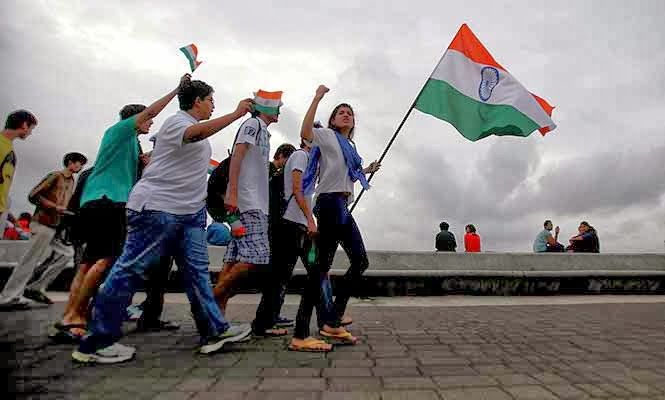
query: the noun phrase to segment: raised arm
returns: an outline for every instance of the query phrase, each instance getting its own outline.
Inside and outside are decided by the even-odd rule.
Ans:
[[[207,138],[213,135],[243,116],[247,113],[251,111],[253,103],[252,99],[247,98],[241,101],[234,112],[223,116],[193,125],[187,128],[183,137],[183,142],[188,143],[199,141]]]
[[[301,129],[301,137],[306,140],[311,142],[313,139],[313,129],[314,121],[317,109],[320,102],[329,90],[326,86],[320,85],[317,89],[314,97],[310,106],[305,115]]]
[[[150,119],[155,118],[169,103],[177,94],[181,86],[186,83],[190,81],[192,75],[188,74],[184,74],[181,78],[178,86],[167,94],[153,103],[144,110],[137,115],[135,121],[137,127],[141,125]]]

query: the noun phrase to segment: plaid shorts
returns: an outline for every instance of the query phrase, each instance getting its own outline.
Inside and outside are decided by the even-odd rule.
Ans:
[[[259,210],[250,210],[245,212],[240,212],[240,219],[246,230],[246,234],[239,238],[233,238],[227,247],[224,259],[224,263],[230,263],[239,262],[260,265],[269,264],[270,260],[270,252],[268,230],[268,216]]]

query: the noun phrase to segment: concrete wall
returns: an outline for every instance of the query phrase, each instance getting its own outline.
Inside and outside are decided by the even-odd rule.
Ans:
[[[659,293],[665,290],[665,254],[577,254],[569,253],[547,254],[519,253],[453,253],[369,251],[370,266],[365,275],[363,289],[367,295],[427,295],[451,293],[493,294],[574,293],[586,292],[591,293],[607,292],[624,293]],[[10,268],[15,265],[29,246],[28,241],[0,241],[0,276],[7,276]],[[214,282],[221,267],[225,247],[209,246],[210,268]],[[342,275],[348,267],[349,261],[343,252],[338,252],[333,265],[332,275]],[[304,270],[299,261],[291,289],[296,290],[302,287]],[[67,287],[73,273],[70,269],[55,284],[59,290]],[[173,288],[179,288],[178,282],[173,282]],[[246,288],[252,291],[252,283]]]

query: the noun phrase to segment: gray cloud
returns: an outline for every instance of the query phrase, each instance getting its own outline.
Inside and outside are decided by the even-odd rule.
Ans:
[[[356,213],[369,249],[431,250],[439,221],[446,218],[461,242],[463,225],[473,223],[478,227],[485,249],[493,251],[529,251],[533,237],[547,218],[562,226],[562,241],[573,235],[580,220],[587,219],[599,230],[604,251],[662,251],[665,234],[665,142],[663,138],[665,87],[662,16],[665,12],[665,2],[551,2],[531,1],[453,3],[424,1],[394,4],[382,2],[284,3],[254,2],[250,13],[246,5],[208,1],[167,5],[157,1],[106,4],[34,1],[2,3],[0,46],[7,81],[0,95],[0,109],[5,113],[23,106],[36,112],[41,122],[33,137],[16,144],[19,163],[12,193],[16,213],[28,209],[26,193],[47,171],[59,168],[63,153],[77,149],[93,158],[104,130],[116,120],[119,107],[128,102],[151,102],[173,87],[186,66],[177,48],[192,41],[198,44],[205,64],[194,75],[216,86],[216,115],[228,111],[259,87],[286,91],[280,122],[272,128],[275,147],[281,139],[297,142],[300,124],[317,84],[324,83],[333,89],[322,103],[317,117],[324,122],[333,106],[342,100],[355,106],[358,126],[356,141],[366,162],[377,158],[461,22],[468,22],[495,57],[529,89],[556,104],[554,118],[560,128],[543,138],[537,133],[528,138],[489,138],[476,143],[467,142],[449,125],[414,110]],[[237,123],[212,139],[215,156],[223,157],[237,128]],[[176,108],[174,103],[156,120],[155,129]]]

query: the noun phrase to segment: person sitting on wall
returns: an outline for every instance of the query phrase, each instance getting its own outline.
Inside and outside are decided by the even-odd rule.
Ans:
[[[565,249],[569,252],[576,252],[599,253],[599,241],[596,229],[586,221],[582,221],[578,228],[579,233],[570,239],[570,245]]]

